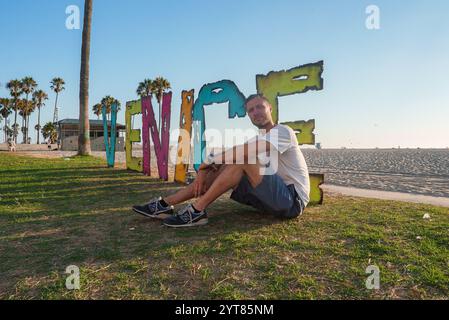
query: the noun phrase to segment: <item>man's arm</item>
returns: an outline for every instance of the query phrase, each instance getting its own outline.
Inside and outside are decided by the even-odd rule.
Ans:
[[[260,154],[265,153],[269,156],[271,150],[276,151],[275,147],[269,142],[265,140],[254,140],[256,141],[235,146],[226,150],[223,152],[216,155],[210,156],[200,165],[199,170],[216,170],[220,164],[256,164],[257,160],[257,156]]]

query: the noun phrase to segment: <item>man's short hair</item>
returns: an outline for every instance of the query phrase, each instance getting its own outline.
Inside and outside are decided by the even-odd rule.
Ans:
[[[244,106],[246,107],[247,104],[252,100],[256,98],[259,98],[266,102],[271,106],[271,103],[269,101],[263,94],[257,93],[258,94],[253,94],[247,97],[245,101]]]

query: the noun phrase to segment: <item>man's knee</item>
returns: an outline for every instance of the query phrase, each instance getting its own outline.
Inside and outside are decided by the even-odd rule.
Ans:
[[[254,164],[229,164],[225,165],[232,168],[230,169],[236,170],[240,170],[252,174],[250,173],[256,172],[258,173],[260,168],[260,164],[258,163]]]
[[[263,176],[260,171],[260,166],[257,162],[257,164],[245,164],[244,167],[244,172],[246,176],[247,176],[252,187],[254,188],[256,187],[262,182]]]
[[[213,183],[216,178],[222,174],[225,169],[227,165],[223,164],[224,165],[221,165],[217,171],[210,171],[206,176],[205,185],[205,189],[203,193],[205,193],[210,187]]]

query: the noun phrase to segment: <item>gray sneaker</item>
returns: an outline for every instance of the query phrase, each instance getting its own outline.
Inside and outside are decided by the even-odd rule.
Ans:
[[[208,223],[207,212],[204,210],[198,213],[197,214],[191,204],[180,210],[177,214],[176,214],[164,220],[163,223],[165,226],[177,228],[184,227],[191,227],[195,226],[204,225]]]
[[[159,219],[165,219],[170,217],[173,215],[173,211],[174,207],[173,206],[169,206],[165,207],[160,204],[160,200],[162,200],[162,196],[151,200],[147,203],[143,205],[136,205],[132,207],[133,210],[138,213],[147,217],[149,217]]]

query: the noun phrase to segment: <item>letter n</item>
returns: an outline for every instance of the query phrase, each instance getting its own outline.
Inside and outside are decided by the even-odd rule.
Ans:
[[[161,136],[159,133],[156,122],[150,96],[142,98],[143,127],[142,125],[143,132],[142,136],[143,142],[143,160],[144,164],[143,168],[144,174],[150,175],[150,140],[148,134],[148,130],[150,130],[154,146],[157,162],[159,177],[164,180],[168,180],[168,164],[170,123],[172,91],[163,94],[161,115],[162,121],[160,130],[161,132]]]

